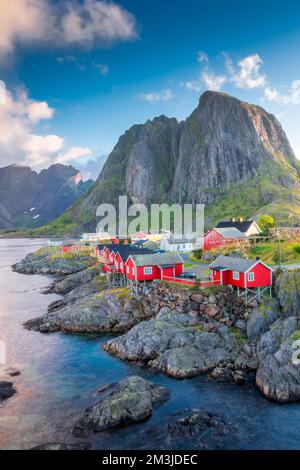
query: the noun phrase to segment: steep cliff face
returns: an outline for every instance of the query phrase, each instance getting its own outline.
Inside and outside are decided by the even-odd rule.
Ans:
[[[273,167],[281,166],[283,162],[290,171],[288,183],[297,179],[296,160],[285,134],[277,120],[261,108],[242,102],[225,94],[206,92],[201,98],[197,108],[182,126],[179,153],[174,180],[172,195],[175,200],[210,203],[214,202],[220,193],[229,188],[233,184],[251,180],[266,173]],[[285,184],[283,174],[281,183]]]
[[[65,211],[71,205],[91,186],[91,182],[83,183],[80,173],[72,167],[59,164],[56,164],[43,171],[39,174],[29,168],[16,165],[11,165],[0,169],[0,229],[8,229],[39,226],[57,217]]]
[[[208,91],[203,94],[195,111],[183,122],[163,116],[131,128],[121,137],[109,157],[97,181],[87,196],[63,216],[62,223],[76,221],[79,229],[94,229],[96,208],[102,202],[116,203],[119,195],[127,195],[130,201],[146,203],[179,202],[206,203],[208,220],[213,221],[226,216],[250,216],[260,212],[279,213],[283,218],[286,210],[297,213],[300,196],[299,166],[285,133],[276,118],[260,107],[246,103],[225,94]]]

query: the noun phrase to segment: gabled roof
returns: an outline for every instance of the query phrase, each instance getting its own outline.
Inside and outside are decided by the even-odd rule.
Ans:
[[[124,244],[125,245],[115,244],[97,244],[97,247],[100,252],[104,247],[105,247],[109,249],[111,254],[113,251],[115,254],[119,253],[122,260],[125,262],[131,253],[150,254],[154,253],[154,251],[147,248],[140,248],[136,246],[132,245]]]
[[[218,228],[219,227],[212,229],[216,231],[225,238],[245,238],[245,235],[241,231],[234,227]]]
[[[257,224],[254,220],[248,220],[242,221],[238,220],[234,221],[230,220],[228,221],[222,221],[218,224],[216,228],[230,228],[234,227],[236,228],[243,233],[246,233],[252,225],[253,224],[255,224],[258,230],[261,232],[261,231]]]
[[[144,254],[147,255],[154,254],[154,251],[147,248],[142,248],[131,246],[130,246],[127,248],[119,250],[115,250],[115,253],[119,255],[123,261],[126,261],[131,254],[135,254],[140,255]]]
[[[174,234],[172,234],[167,238],[168,237],[164,238],[170,243],[168,244],[180,244],[193,243],[193,240],[184,236],[180,237],[175,237]]]
[[[227,269],[245,273],[255,266],[256,264],[261,263],[271,271],[273,270],[260,260],[255,260],[247,259],[236,257],[225,256],[221,255],[212,263],[209,266],[210,269],[223,270]]]
[[[166,253],[143,254],[135,254],[129,255],[136,267],[137,266],[158,266],[167,265],[182,264],[183,260],[178,253],[170,252],[164,252]]]
[[[109,249],[111,249],[117,246],[118,245],[114,244],[105,243],[103,244],[98,244],[96,245],[99,250],[101,250],[105,247]]]

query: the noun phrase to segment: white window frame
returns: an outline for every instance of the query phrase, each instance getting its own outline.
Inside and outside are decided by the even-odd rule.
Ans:
[[[144,267],[144,275],[152,275],[153,270],[152,267]]]
[[[240,280],[240,273],[237,271],[233,271],[233,280],[238,280],[236,281]]]
[[[130,271],[130,267],[128,265],[126,268],[126,271],[129,275]]]
[[[135,277],[135,268],[133,266],[132,271],[132,273]]]
[[[123,262],[120,262],[120,270],[123,270]]]
[[[247,275],[247,279],[249,282],[253,282],[255,280],[255,276],[254,272],[249,272]]]

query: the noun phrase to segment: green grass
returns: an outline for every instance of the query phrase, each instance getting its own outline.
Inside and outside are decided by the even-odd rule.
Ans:
[[[238,328],[232,327],[231,326],[230,331],[233,333],[238,344],[241,344],[247,340],[247,335],[243,334]]]
[[[184,263],[184,268],[189,268],[193,266],[193,264],[191,263]]]
[[[293,334],[291,338],[293,340],[291,341],[296,341],[300,339],[300,330],[296,330]]]
[[[234,252],[239,252],[244,258],[255,259],[258,257],[264,262],[269,265],[288,264],[300,263],[300,240],[285,240],[281,241],[275,240],[264,243],[259,243],[255,245],[242,245],[237,247],[231,246],[220,247],[216,250],[212,250],[212,253],[221,254],[229,256]]]

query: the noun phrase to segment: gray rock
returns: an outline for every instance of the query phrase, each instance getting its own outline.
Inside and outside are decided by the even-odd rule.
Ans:
[[[293,271],[281,270],[276,273],[275,289],[276,295],[279,300],[283,313],[287,316],[300,316],[300,271],[295,270]]]
[[[32,448],[31,450],[53,451],[77,450],[87,450],[91,449],[92,445],[91,443],[87,442],[76,443],[72,444],[64,443],[57,443],[51,442],[53,443],[46,443]]]
[[[251,341],[263,333],[267,331],[270,325],[278,318],[278,314],[276,306],[267,306],[263,304],[253,310],[250,315],[247,321],[247,335],[250,340]]]
[[[242,332],[246,332],[247,330],[247,322],[245,320],[239,319],[235,321],[235,327],[242,331]]]
[[[168,392],[166,388],[158,386],[138,376],[131,376],[118,383],[105,399],[87,409],[78,424],[74,430],[75,436],[84,430],[91,430],[95,432],[99,432],[119,426],[126,425],[144,420],[152,414],[154,408],[163,403],[168,397]]]
[[[5,400],[9,398],[15,394],[16,392],[15,388],[13,387],[13,383],[11,382],[4,381],[0,381],[0,400]]]
[[[67,275],[76,273],[84,270],[88,267],[95,265],[95,259],[91,256],[75,256],[71,258],[66,258],[60,253],[56,253],[50,250],[42,249],[34,253],[29,254],[21,261],[12,266],[14,271],[25,274],[46,274]]]
[[[287,339],[286,336],[290,331],[292,326],[295,325],[294,320],[288,319],[277,321],[268,332],[263,335],[258,346],[259,366],[256,377],[256,383],[261,392],[268,398],[281,402],[287,402],[300,400],[300,365],[294,363],[293,355],[297,350],[293,347],[295,339],[300,338],[300,331],[296,330]]]
[[[101,263],[96,265],[79,272],[68,276],[64,279],[54,284],[54,292],[58,294],[65,294],[69,292],[75,288],[86,284],[93,280],[97,275],[102,274],[102,267]]]
[[[198,409],[187,409],[173,414],[165,419],[167,422],[162,425],[150,428],[143,432],[141,436],[141,442],[143,442],[143,437],[146,436],[145,443],[150,441],[154,443],[156,449],[171,450],[178,447],[178,440],[182,448],[187,448],[192,441],[194,449],[202,449],[223,448],[226,446],[226,441],[230,436],[232,439],[232,430],[224,421],[220,416]]]
[[[209,333],[200,330],[196,327],[184,326],[156,320],[149,320],[141,323],[132,328],[129,332],[122,336],[109,341],[104,345],[104,349],[111,354],[116,356],[124,360],[135,361],[137,362],[142,361],[156,370],[177,378],[188,377],[203,373],[216,366],[222,361],[229,358],[237,345],[233,334],[225,327],[219,329],[218,333]]]
[[[38,331],[44,333],[59,331],[82,333],[87,333],[124,332],[143,319],[148,317],[138,300],[130,298],[126,289],[100,291],[96,294],[80,296],[74,303],[70,302],[51,312],[41,317],[28,321],[23,325],[28,329]]]

